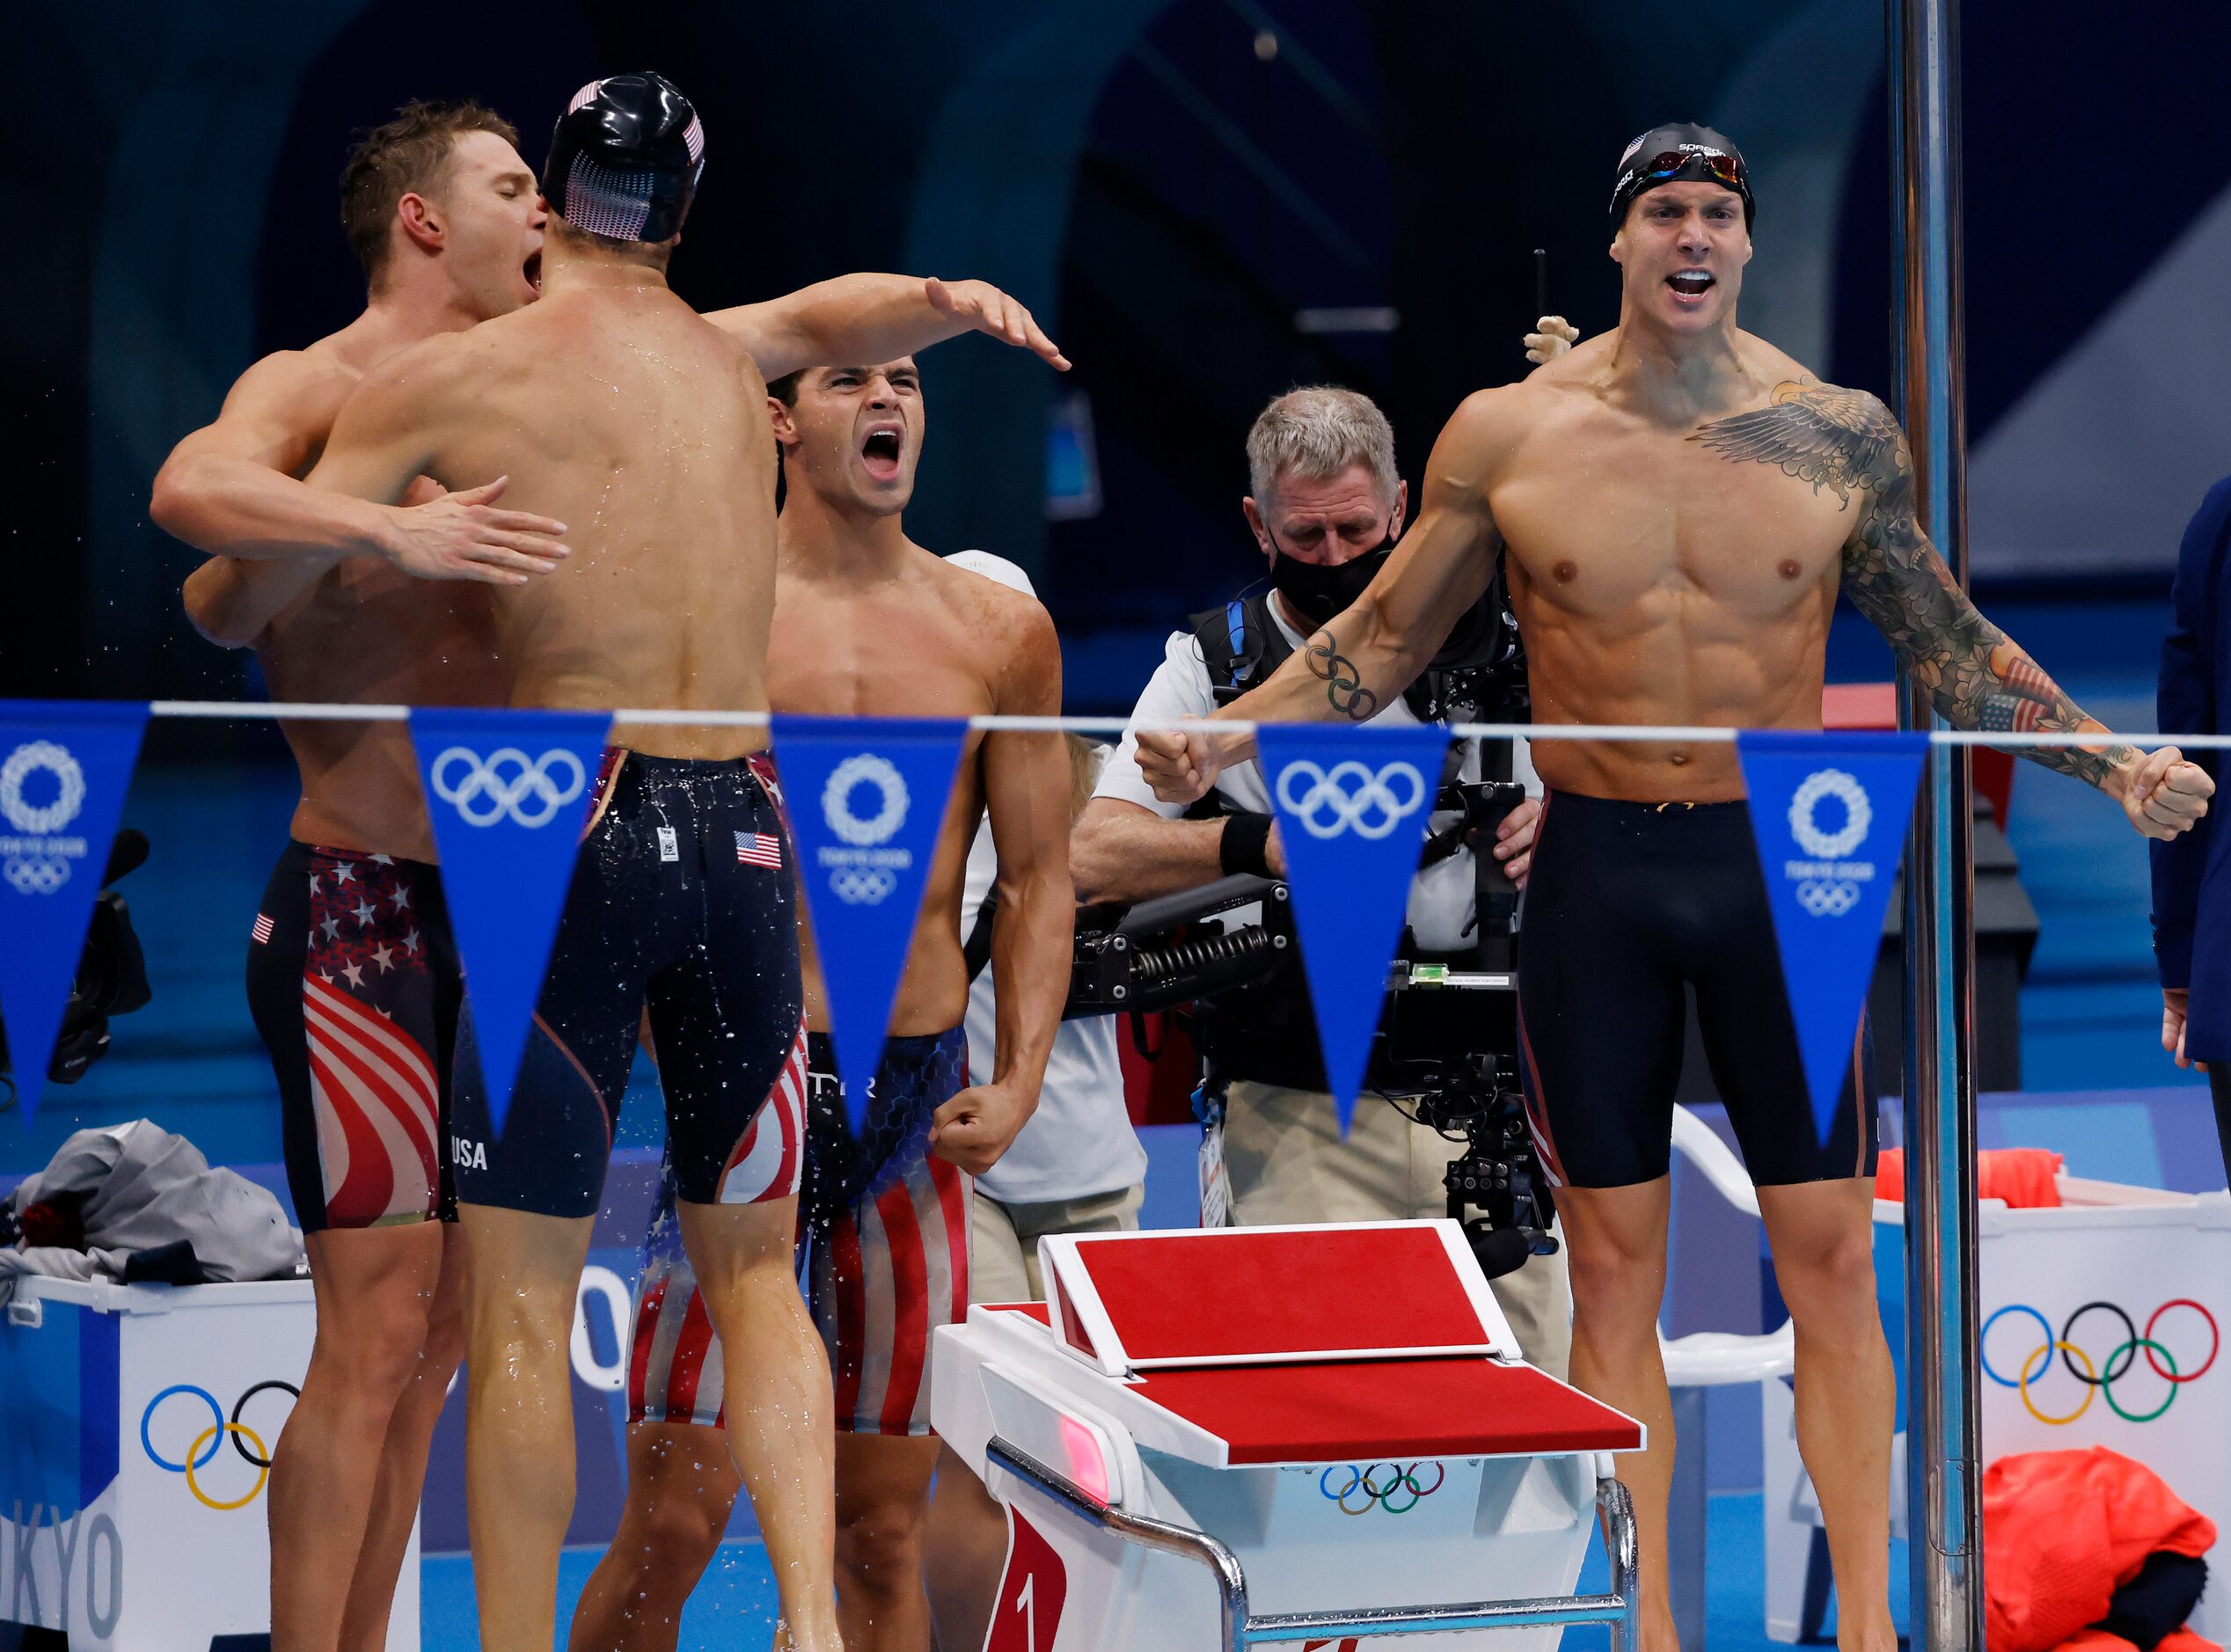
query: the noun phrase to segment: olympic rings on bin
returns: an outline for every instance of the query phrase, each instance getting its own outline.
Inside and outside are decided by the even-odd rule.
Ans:
[[[261,1492],[272,1465],[268,1449],[261,1435],[240,1420],[246,1407],[258,1394],[275,1389],[298,1400],[300,1392],[296,1385],[279,1379],[267,1379],[248,1386],[235,1402],[229,1418],[212,1394],[196,1385],[173,1384],[152,1396],[142,1415],[141,1434],[143,1447],[149,1459],[164,1471],[183,1474],[192,1495],[205,1506],[222,1512],[236,1509],[252,1501]],[[208,1407],[213,1421],[194,1436],[181,1461],[167,1459],[155,1448],[150,1432],[153,1417],[165,1400],[175,1395],[194,1396]],[[198,1483],[197,1473],[208,1467],[229,1436],[241,1459],[257,1471],[254,1484],[245,1495],[234,1502],[222,1502],[210,1496]]]
[[[2165,1301],[2151,1313],[2141,1333],[2129,1312],[2113,1302],[2094,1299],[2073,1310],[2056,1332],[2040,1311],[2026,1304],[2010,1304],[1995,1310],[1983,1323],[1981,1360],[1983,1374],[2000,1385],[2016,1388],[2032,1417],[2056,1427],[2072,1423],[2085,1413],[2095,1393],[2103,1393],[2115,1415],[2136,1424],[2155,1421],[2169,1410],[2180,1387],[2212,1370],[2220,1352],[2220,1329],[2212,1312],[2200,1302],[2183,1297]],[[2042,1331],[2041,1341],[2024,1356],[2015,1378],[2008,1378],[1993,1366],[1988,1356],[1987,1339],[1997,1321],[2010,1314],[2029,1316]],[[2191,1309],[2206,1322],[2212,1342],[2205,1357],[2185,1371],[2174,1354],[2154,1334],[2165,1315],[2176,1308]],[[2031,1399],[2029,1388],[2050,1369],[2057,1351],[2061,1367],[2087,1389],[2084,1401],[2063,1415],[2048,1414]],[[2120,1405],[2113,1385],[2131,1375],[2141,1351],[2154,1374],[2170,1385],[2168,1396],[2153,1410],[2135,1413]],[[2095,1312],[2108,1313],[2119,1319],[2126,1334],[2098,1366],[2072,1335],[2079,1319]]]
[[[1436,1478],[1430,1485],[1420,1485],[1415,1475],[1422,1464],[1413,1463],[1407,1467],[1393,1462],[1372,1463],[1360,1468],[1353,1464],[1328,1466],[1320,1475],[1320,1493],[1348,1516],[1362,1516],[1375,1504],[1389,1514],[1405,1514],[1415,1507],[1420,1501],[1437,1491],[1445,1480],[1445,1467],[1437,1462],[1431,1465],[1436,1469]],[[1329,1488],[1329,1479],[1341,1466],[1349,1469],[1350,1479],[1337,1494]],[[1390,1471],[1393,1476],[1381,1484],[1373,1477],[1381,1467]],[[1364,1501],[1350,1508],[1348,1499],[1361,1491]],[[1397,1502],[1395,1497],[1407,1492],[1407,1501]]]
[[[203,1505],[218,1512],[236,1510],[252,1502],[264,1488],[269,1473],[267,1452],[262,1439],[243,1423],[225,1422],[204,1429],[189,1450],[184,1472],[188,1490]],[[216,1501],[201,1488],[194,1478],[194,1453],[207,1442],[213,1456],[216,1448],[216,1437],[221,1432],[234,1436],[237,1447],[239,1436],[244,1436],[254,1444],[258,1456],[247,1458],[250,1462],[262,1461],[252,1487],[246,1494],[231,1502]]]
[[[2164,1414],[2176,1400],[2178,1390],[2178,1380],[2175,1374],[2175,1362],[2166,1348],[2147,1339],[2136,1339],[2132,1344],[2126,1344],[2135,1359],[2136,1346],[2142,1344],[2148,1351],[2147,1356],[2150,1364],[2154,1352],[2170,1360],[2171,1370],[2167,1378],[2170,1385],[2162,1404],[2152,1412],[2135,1414],[2124,1410],[2116,1400],[2111,1386],[2103,1383],[2101,1388],[2109,1405],[2118,1416],[2134,1423],[2148,1422]]]
[[[2126,1312],[2117,1305],[2102,1300],[2087,1303],[2075,1309],[2063,1324],[2059,1337],[2064,1342],[2072,1336],[2074,1325],[2083,1316],[2095,1311],[2108,1312],[2121,1320],[2127,1341],[2116,1350],[2125,1356],[2120,1369],[2114,1364],[2115,1355],[2110,1355],[2098,1376],[2079,1376],[2064,1347],[2061,1357],[2063,1366],[2081,1381],[2096,1384],[2110,1384],[2125,1375],[2137,1357],[2138,1328]]]
[[[301,1393],[297,1386],[280,1379],[267,1379],[247,1388],[235,1402],[229,1422],[238,1426],[247,1403],[260,1393],[274,1389],[283,1391],[291,1398],[298,1400]],[[263,1470],[268,1470],[272,1464],[267,1455],[252,1455],[241,1443],[243,1437],[256,1438],[252,1432],[237,1428],[231,1434],[235,1449],[250,1466]],[[264,1448],[259,1439],[256,1452],[264,1453]]]
[[[2164,1303],[2147,1319],[2143,1341],[2152,1338],[2160,1318],[2171,1308],[2183,1307],[2198,1312],[2206,1321],[2213,1339],[2207,1358],[2189,1374],[2176,1375],[2173,1359],[2171,1372],[2163,1372],[2154,1364],[2155,1372],[2174,1384],[2189,1383],[2205,1374],[2216,1361],[2220,1348],[2220,1332],[2214,1317],[2202,1304],[2189,1298],[2176,1298]],[[2147,1357],[2149,1364],[2154,1363],[2149,1341]]]
[[[2020,1373],[2017,1386],[2024,1406],[2036,1419],[2049,1425],[2061,1426],[2072,1423],[2082,1416],[2103,1385],[2095,1380],[2084,1391],[2084,1398],[2074,1411],[2062,1416],[2049,1415],[2039,1409],[2030,1397],[2029,1387],[2034,1363],[2040,1372],[2052,1363],[2052,1355],[2055,1348],[2083,1360],[2085,1366],[2096,1375],[2089,1356],[2071,1343],[2062,1341],[2035,1349],[2025,1361]]]
[[[189,1450],[187,1460],[174,1463],[162,1457],[152,1445],[150,1428],[153,1414],[165,1400],[175,1394],[196,1395],[208,1406],[216,1426],[220,1430],[227,1419],[213,1395],[194,1385],[178,1384],[160,1391],[150,1401],[143,1415],[141,1432],[143,1450],[150,1460],[165,1472],[186,1473],[191,1466],[205,1466],[218,1449],[214,1436],[207,1430],[196,1438],[194,1447]],[[209,1442],[209,1453],[198,1463],[194,1463],[194,1452],[204,1440]]]

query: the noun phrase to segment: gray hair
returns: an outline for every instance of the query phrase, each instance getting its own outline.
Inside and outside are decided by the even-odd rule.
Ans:
[[[1328,479],[1359,464],[1370,471],[1383,499],[1391,501],[1399,486],[1393,432],[1386,416],[1369,398],[1343,387],[1322,385],[1297,388],[1272,399],[1257,417],[1246,441],[1252,493],[1257,500],[1266,499],[1280,479],[1291,474],[1311,479]]]

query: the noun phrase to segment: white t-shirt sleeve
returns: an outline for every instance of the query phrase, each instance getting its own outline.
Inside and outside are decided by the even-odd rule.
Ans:
[[[1123,738],[1103,768],[1094,791],[1094,797],[1108,797],[1137,804],[1168,820],[1182,815],[1185,806],[1157,799],[1136,763],[1137,741],[1132,731],[1138,724],[1207,717],[1216,707],[1207,667],[1200,657],[1197,640],[1189,631],[1172,633],[1166,646],[1166,656],[1137,700]]]

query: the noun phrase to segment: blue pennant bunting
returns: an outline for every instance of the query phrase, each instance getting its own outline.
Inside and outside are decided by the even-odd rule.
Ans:
[[[878,1068],[891,1009],[920,910],[968,725],[962,720],[849,719],[777,714],[772,722],[773,744],[798,847],[800,877],[814,931],[839,1072],[853,1129],[864,1129],[868,1084]]]
[[[1928,741],[1921,734],[1827,734],[1769,732],[1740,734],[1737,741],[1755,837],[1817,1129],[1827,1141],[1880,946],[1887,905],[1912,816],[1914,793]]]
[[[1433,724],[1397,728],[1265,725],[1256,732],[1262,760],[1280,824],[1298,936],[1319,1031],[1323,1064],[1345,1135],[1385,1001],[1388,968],[1401,931],[1425,829],[1437,791],[1449,735]]]
[[[0,1022],[4,1024],[25,1125],[34,1116],[149,713],[144,702],[0,701]]]
[[[411,714],[411,729],[443,873],[443,892],[460,960],[494,1128],[500,1138],[595,789],[610,720],[609,713],[503,709],[417,708]]]

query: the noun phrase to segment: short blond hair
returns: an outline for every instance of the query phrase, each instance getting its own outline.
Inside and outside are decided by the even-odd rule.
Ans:
[[[1252,494],[1260,501],[1268,497],[1283,477],[1293,475],[1311,479],[1329,479],[1360,464],[1369,471],[1385,501],[1391,502],[1399,486],[1393,430],[1384,413],[1367,396],[1340,386],[1320,385],[1298,388],[1273,398],[1256,418],[1246,440]]]

